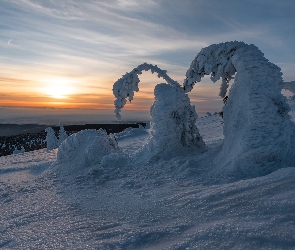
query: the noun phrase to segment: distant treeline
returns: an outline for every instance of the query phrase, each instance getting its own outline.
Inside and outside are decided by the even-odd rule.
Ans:
[[[21,134],[12,136],[0,136],[0,156],[4,156],[12,154],[16,150],[21,151],[23,148],[25,152],[46,148],[46,131],[41,131],[43,132]],[[139,124],[146,127],[146,123],[135,123],[133,124],[97,124],[75,125],[69,125],[64,127],[68,135],[87,129],[97,129],[97,130],[101,128],[107,131],[107,133],[118,133],[129,127],[138,128]],[[55,132],[58,138],[59,127],[55,126],[57,127],[52,127]]]
[[[21,150],[22,148],[26,151],[31,151],[41,149],[46,147],[46,141],[45,143],[46,136],[46,132],[44,131],[45,132],[33,133],[23,134],[12,136],[1,136],[0,139],[0,156],[3,156],[12,154],[16,150]]]

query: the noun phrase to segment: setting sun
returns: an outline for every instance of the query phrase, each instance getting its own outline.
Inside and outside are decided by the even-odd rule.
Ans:
[[[46,94],[46,95],[56,99],[61,99],[68,98],[68,96],[75,93],[75,88],[73,85],[73,81],[67,78],[56,78],[52,79],[49,79],[45,81],[46,84],[42,92]]]

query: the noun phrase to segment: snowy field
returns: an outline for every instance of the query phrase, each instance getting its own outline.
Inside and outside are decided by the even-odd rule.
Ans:
[[[136,161],[132,160],[132,155],[143,146],[149,136],[148,131],[142,128],[136,129],[128,129],[116,136],[120,150],[98,164],[89,167],[75,162],[62,164],[57,162],[57,149],[49,151],[41,150],[20,154],[0,157],[0,249],[7,249],[295,249],[295,166],[278,170],[265,176],[237,181],[233,181],[209,174],[213,156],[223,142],[222,127],[222,119],[217,115],[199,118],[197,122],[200,133],[209,149],[201,155],[188,154],[150,162]],[[290,112],[294,120],[294,113]]]

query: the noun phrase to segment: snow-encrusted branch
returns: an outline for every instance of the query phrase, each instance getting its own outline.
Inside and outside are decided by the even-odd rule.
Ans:
[[[130,102],[132,101],[134,96],[134,92],[138,92],[139,91],[138,84],[140,81],[138,77],[138,75],[142,74],[142,71],[146,71],[151,70],[152,73],[156,72],[157,73],[159,78],[163,78],[167,83],[171,85],[175,85],[180,87],[180,84],[172,79],[167,75],[166,70],[161,69],[155,65],[144,63],[143,63],[128,73],[128,72],[115,82],[113,86],[113,94],[115,95],[116,99],[114,102],[115,107],[115,111],[117,119],[121,119],[120,112],[122,108],[123,108],[127,101],[127,98]]]
[[[191,65],[186,74],[186,78],[183,85],[185,92],[188,92],[192,90],[195,83],[200,82],[202,77],[211,73],[210,79],[214,82],[222,78],[222,84],[221,84],[219,96],[225,97],[227,90],[229,81],[232,79],[236,72],[235,68],[232,61],[232,57],[235,55],[237,50],[243,47],[248,47],[252,45],[248,45],[242,42],[233,41],[219,44],[214,44],[201,50],[196,57],[192,62]],[[256,49],[258,48],[253,45]]]

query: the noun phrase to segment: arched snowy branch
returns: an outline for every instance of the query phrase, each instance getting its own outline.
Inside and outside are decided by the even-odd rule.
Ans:
[[[115,106],[115,111],[117,119],[121,119],[120,112],[122,108],[123,108],[127,101],[127,98],[130,102],[132,101],[134,96],[134,92],[135,92],[139,91],[138,84],[140,81],[138,77],[138,75],[142,74],[142,71],[146,71],[151,70],[152,73],[156,72],[157,73],[159,78],[162,77],[167,83],[171,85],[175,85],[180,87],[180,84],[172,79],[167,75],[166,70],[162,70],[156,65],[149,64],[145,63],[143,63],[128,73],[128,72],[115,82],[113,88],[113,94],[115,95],[116,99],[114,102]]]
[[[186,78],[183,85],[186,93],[192,90],[195,83],[201,81],[202,76],[211,74],[210,78],[214,83],[222,77],[222,84],[221,84],[219,96],[225,97],[227,90],[229,81],[232,79],[236,72],[236,68],[233,62],[233,56],[238,57],[240,52],[242,53],[246,50],[253,52],[257,54],[258,52],[263,58],[263,54],[259,51],[257,47],[253,45],[248,45],[243,42],[232,41],[234,42],[229,42],[217,44],[214,44],[201,50],[196,57],[192,62],[191,65],[186,74]]]

